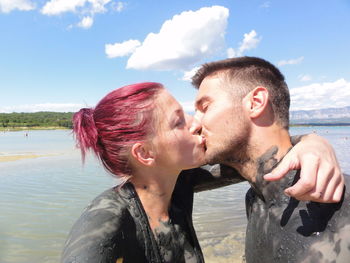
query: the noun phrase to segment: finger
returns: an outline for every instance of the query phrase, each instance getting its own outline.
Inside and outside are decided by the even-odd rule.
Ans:
[[[333,195],[332,200],[334,202],[340,202],[342,198],[344,190],[344,179],[342,176],[341,179],[337,186],[336,187],[335,191]]]
[[[311,198],[308,198],[307,194],[310,194],[308,193],[306,194],[298,197],[299,202],[300,201],[314,201],[309,199]]]
[[[320,180],[318,177],[318,182],[316,186],[316,188],[315,201],[320,202],[330,202],[331,199],[334,193],[336,186],[338,182],[338,178],[334,178],[334,169],[333,169],[329,166],[322,165],[319,170],[319,172]],[[321,180],[324,179],[326,180]]]
[[[293,157],[288,158],[287,155],[279,164],[278,166],[269,173],[265,175],[264,174],[264,179],[268,181],[275,181],[280,179],[286,175],[289,171],[294,169],[298,169],[300,165],[298,159]]]
[[[301,196],[297,196],[299,197],[297,199],[301,201],[311,201],[316,202],[329,203],[330,201],[324,197],[324,193],[315,189],[313,189],[313,190]]]
[[[314,160],[307,163],[307,165],[302,165],[300,173],[300,179],[292,186],[284,190],[286,194],[295,198],[298,199],[302,196],[313,190],[316,186],[316,184],[318,169],[319,164],[317,160],[314,159]]]
[[[344,190],[345,190],[345,179],[343,174],[342,173],[338,163],[337,160],[336,161],[338,165],[334,170],[335,170],[333,177],[336,179],[336,182],[333,194],[331,198],[331,201],[337,203],[335,202],[339,202],[342,199]]]
[[[337,182],[338,178],[334,178],[334,170],[332,166],[324,163],[319,168],[317,177],[316,184],[313,191],[310,192],[310,196],[309,199],[316,202],[329,202],[329,201],[333,195]]]
[[[341,198],[341,196],[340,194],[340,198],[336,199],[334,197],[335,191],[336,193],[338,186],[341,190],[343,188],[342,183],[342,179],[341,175],[334,175],[333,173],[333,176],[326,188],[324,194],[323,198],[319,198],[322,199],[318,202],[325,202],[330,203],[339,202]],[[342,192],[341,193],[342,195]]]
[[[342,183],[343,177],[339,170],[335,168],[331,165],[323,162],[320,167],[318,172],[316,185],[313,191],[306,194],[306,198],[313,201],[318,202],[329,203],[338,202],[339,200],[339,193],[337,197],[334,197],[335,193],[340,192],[340,199],[341,197],[343,184]],[[341,189],[337,191],[338,187]]]
[[[298,196],[298,200],[303,201],[310,201],[326,203],[336,203],[340,201],[342,197],[344,189],[344,179],[339,170],[338,172],[337,170],[336,174],[331,174],[329,179],[330,179],[328,183],[326,183],[325,187],[321,190],[320,186],[313,189],[313,190],[301,196]]]

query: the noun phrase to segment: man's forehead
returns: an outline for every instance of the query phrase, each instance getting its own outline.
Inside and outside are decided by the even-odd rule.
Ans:
[[[217,74],[216,75],[210,76],[205,77],[201,83],[198,89],[198,92],[196,97],[196,101],[199,100],[200,100],[204,97],[209,97],[213,96],[219,92],[222,92],[224,85],[223,77]]]

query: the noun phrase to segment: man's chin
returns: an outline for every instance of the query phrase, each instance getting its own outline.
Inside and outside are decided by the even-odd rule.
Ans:
[[[218,163],[215,157],[216,156],[211,155],[207,150],[205,153],[205,160],[206,164],[213,165]]]
[[[223,164],[227,163],[227,159],[226,157],[231,155],[229,153],[217,151],[215,152],[208,150],[205,153],[205,159],[206,163],[210,165],[219,164]]]

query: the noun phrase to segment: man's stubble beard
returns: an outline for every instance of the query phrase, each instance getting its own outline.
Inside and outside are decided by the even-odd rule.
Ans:
[[[241,111],[234,113],[236,114],[240,114],[238,119],[237,124],[232,124],[238,127],[232,134],[228,135],[229,139],[225,140],[224,144],[220,146],[220,148],[215,150],[210,156],[206,156],[206,160],[208,164],[212,165],[218,163],[228,165],[237,169],[241,167],[249,161],[250,161],[249,152],[251,152],[253,147],[249,143],[251,135],[251,128],[247,120],[243,119]]]

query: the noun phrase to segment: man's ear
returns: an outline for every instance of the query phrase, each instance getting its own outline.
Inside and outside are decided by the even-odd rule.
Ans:
[[[265,110],[268,105],[269,101],[269,93],[267,89],[265,87],[261,86],[257,86],[257,87],[247,94],[248,95],[244,98],[245,102],[246,108],[250,117],[252,118],[256,118],[260,116]]]
[[[153,151],[150,146],[146,143],[142,143],[138,142],[133,145],[131,149],[131,154],[135,160],[144,165],[149,166],[153,165],[155,160],[154,152]]]

